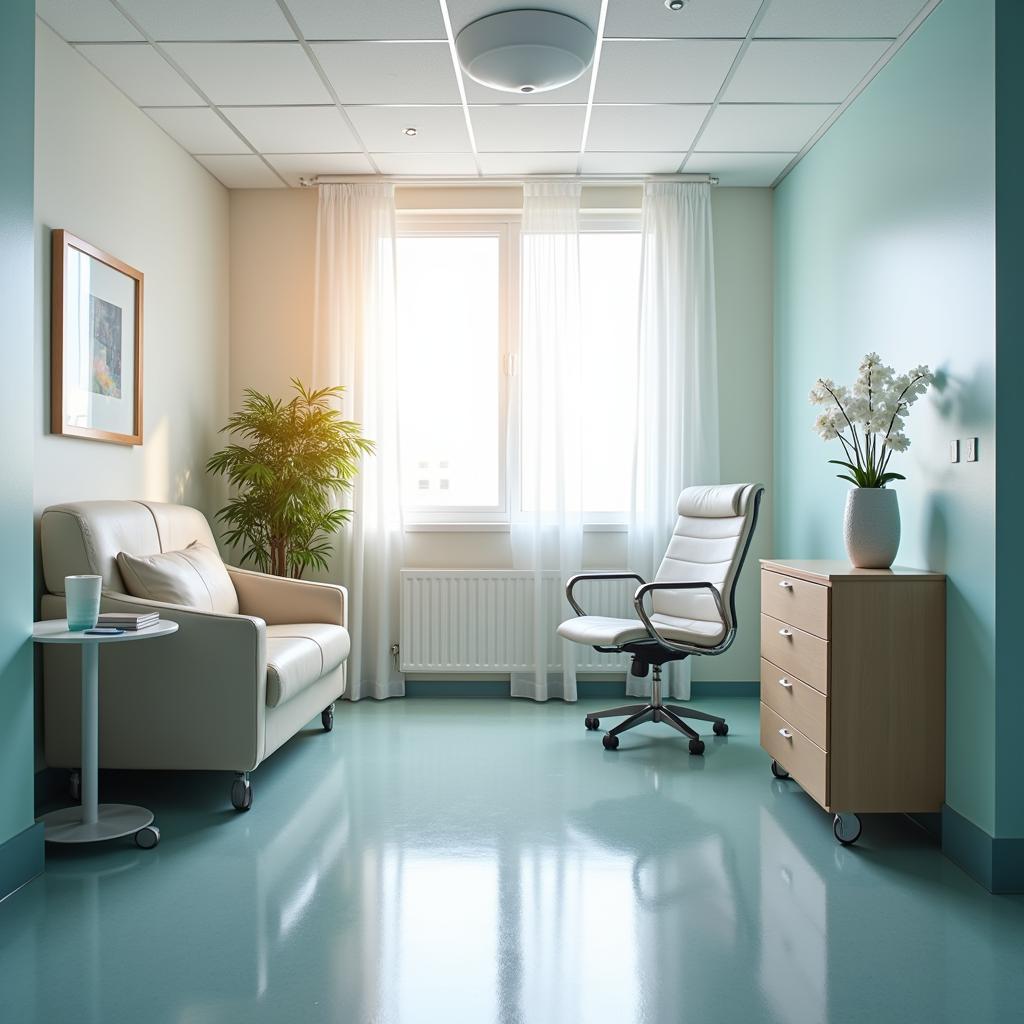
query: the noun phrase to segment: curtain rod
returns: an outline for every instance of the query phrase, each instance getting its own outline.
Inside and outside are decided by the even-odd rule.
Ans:
[[[716,185],[720,182],[717,177],[705,174],[673,174],[669,175],[622,176],[528,175],[512,178],[461,177],[362,175],[318,175],[298,178],[302,187],[314,187],[321,184],[338,184],[385,183],[421,187],[449,187],[456,186],[487,187],[520,186],[527,182],[546,181],[558,182],[571,181],[586,185],[625,186],[638,186],[648,182],[686,182]]]

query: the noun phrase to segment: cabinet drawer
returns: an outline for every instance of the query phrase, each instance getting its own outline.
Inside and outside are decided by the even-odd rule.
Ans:
[[[822,807],[827,807],[827,754],[800,731],[783,719],[767,705],[762,702],[760,723],[761,745]]]
[[[761,659],[761,701],[814,742],[821,749],[828,750],[827,733],[827,699],[824,694],[766,660]]]
[[[761,656],[823,693],[828,693],[829,655],[829,643],[781,620],[762,614],[761,619]]]
[[[829,639],[829,588],[822,585],[764,570],[761,575],[761,609],[766,614],[824,639]]]

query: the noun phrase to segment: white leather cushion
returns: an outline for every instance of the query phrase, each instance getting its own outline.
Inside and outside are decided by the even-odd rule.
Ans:
[[[582,616],[564,621],[557,629],[558,635],[573,642],[593,646],[617,647],[632,641],[643,639],[649,636],[646,628],[640,620],[599,616]],[[651,616],[652,622],[661,635],[670,640],[702,646],[713,646],[723,637],[724,629],[721,623],[656,615]]]
[[[742,514],[742,500],[744,491],[750,486],[748,483],[728,485],[698,486],[683,489],[678,500],[678,513],[683,516],[699,518],[717,518],[734,517]]]
[[[195,542],[183,550],[145,556],[134,555],[123,551],[117,555],[117,562],[128,593],[135,597],[223,614],[237,614],[239,609],[236,592],[218,552],[208,546]]]
[[[347,629],[338,625],[318,623],[267,625],[267,674],[266,705],[273,708],[286,702],[319,680],[322,676],[336,668],[348,657],[351,645]]]

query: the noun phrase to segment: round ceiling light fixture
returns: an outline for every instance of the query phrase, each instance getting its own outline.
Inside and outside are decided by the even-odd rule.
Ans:
[[[683,10],[686,5],[686,0],[664,0],[664,6],[671,11],[676,12]]]
[[[473,80],[491,88],[506,92],[527,93],[548,91],[567,85],[581,76],[592,61],[596,44],[595,34],[587,25],[570,16],[545,10],[511,10],[483,17],[462,29],[454,42],[462,69]]]
[[[403,135],[410,137],[416,137],[418,133],[418,129],[414,126],[410,126],[402,129]]]

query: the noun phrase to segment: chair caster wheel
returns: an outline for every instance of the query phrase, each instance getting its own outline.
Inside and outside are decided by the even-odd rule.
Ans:
[[[603,737],[602,743],[605,749],[608,750],[616,750],[619,745],[619,740],[618,736],[608,734]]]
[[[699,739],[689,739],[689,753],[692,755],[703,755],[705,749],[705,745],[703,741]]]
[[[585,728],[589,731],[595,731],[599,728],[600,722],[597,717],[588,715],[585,719]]]
[[[236,810],[245,812],[251,809],[253,798],[253,793],[251,785],[248,781],[241,779],[237,779],[232,783],[231,792],[231,803]]]
[[[322,711],[321,716],[322,726],[324,731],[329,732],[333,730],[334,724],[334,706],[333,704]]]
[[[836,813],[834,817],[833,829],[836,839],[844,846],[852,845],[861,836],[862,824],[858,815],[849,813],[843,814]]]
[[[771,764],[772,775],[779,779],[788,779],[790,776],[789,772],[782,767],[776,760],[773,760]]]
[[[728,734],[729,730],[728,724],[724,721],[720,722],[717,721],[713,723],[713,731],[716,736],[724,736]]]
[[[134,838],[136,845],[141,849],[151,849],[157,846],[160,840],[160,829],[154,825],[150,825],[141,829],[135,833]]]
[[[68,788],[68,792],[71,799],[77,802],[81,801],[81,778],[80,773],[76,768],[69,771]]]

